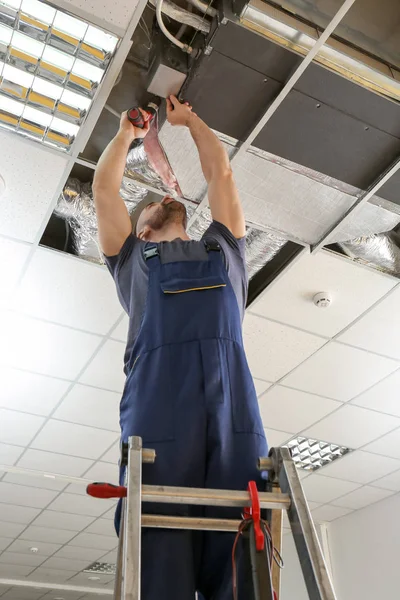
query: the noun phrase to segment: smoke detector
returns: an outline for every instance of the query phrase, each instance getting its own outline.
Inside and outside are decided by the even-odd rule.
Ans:
[[[313,298],[314,305],[320,308],[327,308],[331,305],[332,301],[332,295],[327,292],[320,292],[316,294],[315,294]]]

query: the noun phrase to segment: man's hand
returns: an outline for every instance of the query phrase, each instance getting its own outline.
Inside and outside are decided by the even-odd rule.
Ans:
[[[188,126],[191,119],[193,115],[196,116],[192,111],[192,106],[188,102],[182,103],[174,96],[172,95],[166,99],[167,107],[167,116],[168,122],[172,125]]]
[[[144,128],[135,127],[129,120],[127,116],[127,111],[125,111],[121,114],[120,125],[119,130],[117,135],[125,138],[130,142],[136,139],[140,138],[144,138],[147,134],[149,130],[150,126],[150,120],[151,116],[145,111],[140,108],[140,111],[143,117],[144,121]]]

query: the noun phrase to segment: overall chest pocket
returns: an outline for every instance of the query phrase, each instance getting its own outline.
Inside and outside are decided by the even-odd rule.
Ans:
[[[179,294],[188,292],[208,290],[222,288],[226,287],[226,284],[223,279],[219,276],[210,275],[210,276],[198,278],[173,278],[160,282],[161,289],[164,294]]]

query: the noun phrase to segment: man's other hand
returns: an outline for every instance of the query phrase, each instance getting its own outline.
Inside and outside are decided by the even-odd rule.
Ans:
[[[170,97],[166,99],[167,107],[167,118],[169,123],[174,126],[177,125],[188,126],[191,117],[196,114],[192,112],[192,106],[187,102],[181,103],[175,96],[171,95]]]
[[[118,134],[126,138],[130,141],[140,138],[144,138],[147,134],[149,130],[150,126],[150,121],[151,117],[150,114],[140,108],[140,111],[143,117],[144,121],[144,128],[135,127],[129,120],[127,116],[127,111],[125,111],[121,114],[120,125]]]

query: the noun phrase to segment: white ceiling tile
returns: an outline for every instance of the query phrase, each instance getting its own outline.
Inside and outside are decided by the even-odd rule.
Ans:
[[[116,564],[117,562],[117,549],[106,554],[101,557],[100,562],[103,562],[111,564]]]
[[[125,376],[123,372],[125,346],[122,342],[117,342],[109,339],[100,350],[93,360],[81,376],[80,382],[106,389],[118,392],[122,392],[125,381]]]
[[[93,574],[87,573],[80,573],[72,578],[67,582],[72,585],[84,585],[84,586],[100,588],[107,583],[114,580],[114,576],[102,574],[100,573],[96,573],[96,577],[99,577],[99,580],[93,581],[89,580],[89,577],[93,576]]]
[[[2,260],[0,263],[0,281],[2,282],[2,286],[0,302],[1,305],[7,306],[11,300],[14,288],[18,281],[25,263],[31,250],[31,246],[30,245],[2,238],[0,238],[0,255],[7,258]]]
[[[399,366],[395,361],[378,356],[341,344],[331,342],[315,354],[308,360],[283,380],[284,385],[343,401],[348,401],[385,377],[394,371]]]
[[[43,589],[34,589],[29,587],[23,588],[25,587],[15,586],[7,593],[3,596],[4,600],[37,600],[43,596]]]
[[[312,513],[313,520],[318,523],[325,522],[329,522],[353,512],[350,508],[334,506],[328,504],[315,509]]]
[[[374,481],[371,481],[371,485],[381,488],[398,492],[400,492],[400,470],[398,470]]]
[[[400,403],[399,399],[400,379],[400,370],[398,370],[384,379],[352,400],[351,403],[359,406],[376,410],[382,412],[400,417]]]
[[[365,450],[373,453],[398,459],[400,459],[400,428],[385,435],[379,439],[365,447]]]
[[[20,137],[1,131],[0,136],[0,148],[7,148],[7,152],[2,152],[1,173],[6,183],[6,190],[1,199],[0,208],[0,233],[29,242],[34,242],[60,181],[67,163],[68,157],[62,153],[52,154],[38,146],[35,150]]]
[[[3,311],[0,315],[0,326],[2,333],[0,340],[0,364],[17,367],[42,374],[69,379],[74,379],[92,356],[100,341],[99,336],[78,331],[31,318],[9,311]]]
[[[115,536],[115,530],[114,525],[112,521],[108,519],[102,519],[100,518],[93,522],[85,531],[85,533],[99,534],[111,537]]]
[[[24,576],[28,576],[32,571],[36,567],[21,565],[12,565],[0,564],[0,577],[13,578]]]
[[[28,580],[44,582],[58,583],[62,583],[71,577],[71,571],[52,569],[40,567],[33,571],[27,578]]]
[[[84,532],[79,534],[72,540],[71,545],[81,547],[88,548],[103,549],[104,551],[111,550],[117,547],[118,543],[118,539],[116,535],[110,536],[92,534]]]
[[[54,499],[57,493],[49,490],[41,489],[7,483],[2,481],[0,484],[0,497],[3,502],[10,503],[22,506],[26,506],[36,508],[43,508]]]
[[[333,505],[354,509],[360,509],[379,501],[395,493],[392,491],[369,486],[364,486],[344,496],[333,501]]]
[[[116,505],[109,509],[108,511],[101,515],[102,518],[112,520],[114,521],[116,506]]]
[[[80,457],[97,459],[117,438],[117,434],[112,432],[75,424],[50,419],[45,425],[33,442],[32,447],[38,449],[52,451],[56,445],[58,453],[74,455]]]
[[[101,458],[102,463],[103,462],[109,462],[115,465],[119,463],[118,462],[120,458],[120,443],[119,441],[113,445]]]
[[[44,451],[32,449],[28,449],[22,458],[18,461],[17,465],[24,468],[71,476],[80,476],[93,464],[92,460],[70,456],[49,451]],[[55,449],[59,450],[59,438],[54,437],[51,450]]]
[[[119,393],[107,391],[79,384],[76,384],[64,399],[53,415],[53,418],[105,429],[118,432],[120,431],[119,422],[119,406],[121,398]]]
[[[8,408],[37,415],[47,416],[53,409],[65,393],[69,386],[69,382],[51,377],[44,376],[6,367],[0,367],[0,379],[2,383],[0,391],[0,406],[4,408]]]
[[[123,318],[118,325],[113,331],[110,336],[115,339],[123,342],[126,344],[127,340],[129,325],[129,317],[125,314]]]
[[[119,484],[119,469],[117,465],[112,465],[109,463],[102,462],[98,462],[92,466],[86,474],[85,472],[85,479],[89,479],[93,481],[103,482],[103,481],[117,485]]]
[[[9,410],[0,408],[0,442],[9,443],[19,445],[28,445],[34,436],[43,424],[45,420],[43,417],[18,412],[13,410]]]
[[[350,492],[359,487],[359,484],[338,479],[329,478],[322,475],[312,474],[301,482],[308,502],[309,501],[324,503],[330,502],[333,500],[345,494]]]
[[[6,444],[0,443],[0,464],[7,465],[14,465],[17,460],[25,448]]]
[[[323,475],[327,477],[333,477],[363,484],[369,483],[376,479],[378,473],[382,476],[386,475],[400,468],[400,461],[390,458],[377,455],[362,451],[356,451],[348,454],[323,468]]]
[[[74,537],[75,533],[64,529],[57,529],[52,527],[48,528],[44,527],[39,527],[34,525],[30,525],[20,536],[20,539],[27,540],[34,542],[47,542],[60,544],[64,544],[70,541]]]
[[[67,530],[74,532],[78,532],[85,528],[93,522],[94,518],[95,517],[57,512],[49,510],[45,510],[34,520],[33,525],[35,526],[51,528],[55,527],[55,528]]]
[[[98,19],[104,20],[106,23],[110,23],[125,30],[138,4],[138,0],[121,0],[117,3],[113,0],[103,0],[100,4],[95,0],[64,0],[64,5],[69,5],[72,14],[77,14],[74,9],[80,9],[89,15],[93,15]]]
[[[318,337],[269,320],[246,313],[244,321],[244,342],[251,371],[254,377],[274,381],[278,380],[307,358],[325,343],[324,339]]]
[[[78,599],[82,598],[82,592],[80,591],[66,590],[62,590],[62,597],[66,600],[78,600]],[[57,594],[59,594],[59,590],[50,590],[50,591],[43,596],[44,595],[41,595],[40,600],[54,600],[55,597],[61,597]],[[43,592],[43,588],[41,592],[42,594]],[[30,600],[28,597],[26,600]]]
[[[33,553],[27,554],[18,553],[10,552],[6,551],[0,555],[0,564],[17,565],[21,565],[35,567],[39,566],[45,559],[45,557]],[[19,596],[18,592],[14,593],[14,597],[18,598]],[[4,595],[2,598],[4,599]]]
[[[15,539],[25,528],[27,526],[24,524],[8,522],[2,520],[4,517],[0,511],[0,532],[2,537]]]
[[[258,397],[262,394],[274,384],[268,382],[257,379],[253,379],[256,391]]]
[[[347,330],[339,339],[344,342],[375,352],[398,359],[400,360],[400,349],[398,341],[400,334],[400,316],[398,308],[400,301],[400,287],[397,287],[392,293]]]
[[[7,549],[8,552],[13,552],[25,554],[29,552],[31,547],[37,547],[37,555],[46,557],[50,556],[62,547],[60,544],[40,542],[41,543],[34,544],[30,541],[18,539],[13,542]]]
[[[75,495],[75,494],[62,493],[61,495],[56,498],[48,508],[55,511],[91,516],[96,517],[101,515],[110,508],[110,509],[115,505],[115,501],[106,499],[99,499],[88,496]]]
[[[107,333],[121,314],[121,308],[117,296],[114,283],[107,270],[86,261],[72,260],[64,254],[38,248],[16,292],[14,308],[29,315],[102,335]]]
[[[12,540],[9,538],[0,537],[0,552],[7,548],[10,544]]]
[[[284,387],[278,385],[265,393],[259,400],[259,404],[262,418],[264,425],[276,429],[296,433],[309,426],[341,406],[341,403],[314,395]]]
[[[90,548],[82,548],[70,545],[66,545],[57,552],[53,556],[75,560],[87,560],[91,562],[97,561],[104,553],[104,550],[100,549]]]
[[[10,504],[0,503],[0,514],[2,519],[8,522],[25,524],[26,525],[30,523],[40,512],[40,509],[38,509]]]
[[[397,284],[396,280],[385,275],[362,268],[356,264],[342,259],[330,253],[324,251],[319,253],[304,255],[276,281],[266,289],[262,296],[251,306],[250,311],[323,336],[332,337],[347,326]],[[328,311],[317,307],[313,304],[313,296],[319,292],[329,292],[333,299]]]
[[[90,559],[83,559],[79,560],[75,559],[69,559],[58,557],[53,556],[48,559],[42,564],[43,568],[49,568],[70,571],[70,576],[79,572],[88,567],[91,563]]]
[[[65,489],[67,484],[64,482],[58,481],[48,477],[40,476],[42,475],[36,476],[13,473],[8,473],[3,477],[3,481],[20,485],[25,485],[29,487],[32,487],[58,491]]]
[[[276,447],[274,446],[279,446],[288,441],[292,436],[292,434],[288,432],[275,430],[270,428],[264,428],[266,437],[268,444],[269,448]]]
[[[304,431],[304,436],[354,448],[358,448],[370,442],[380,436],[392,430],[400,425],[400,421],[398,418],[350,405],[344,405],[338,410]]]

